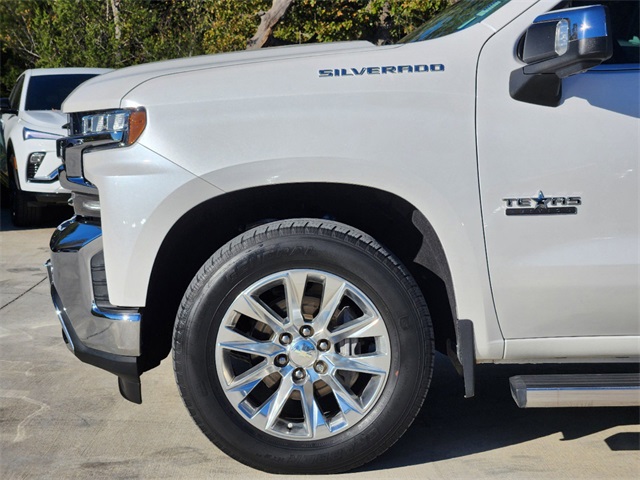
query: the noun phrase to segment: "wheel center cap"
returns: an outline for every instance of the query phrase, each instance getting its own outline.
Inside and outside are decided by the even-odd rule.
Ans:
[[[290,347],[289,354],[290,361],[298,367],[306,368],[314,364],[318,355],[314,343],[306,339],[301,339],[294,342]]]

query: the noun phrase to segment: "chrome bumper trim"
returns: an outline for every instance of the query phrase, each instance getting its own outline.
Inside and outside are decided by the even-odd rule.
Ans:
[[[97,191],[96,187],[84,178],[83,163],[83,158],[84,154],[96,149],[109,148],[113,148],[119,144],[107,135],[83,136],[77,135],[59,139],[56,143],[56,149],[58,157],[62,160],[63,165],[59,172],[60,182],[63,187],[72,191],[95,195]]]
[[[60,299],[58,294],[53,285],[53,278],[52,273],[53,269],[52,264],[50,259],[43,265],[46,267],[51,288],[52,302],[53,302],[57,317],[60,323],[66,339],[67,341],[67,345],[71,352],[75,352],[75,347],[71,336],[66,324],[66,320],[63,315],[64,307],[62,307]]]
[[[93,301],[91,309],[91,312],[93,316],[110,320],[115,321],[120,321],[139,322],[141,319],[141,315],[132,309],[131,311],[125,311],[117,312],[109,310],[109,311],[99,308]]]
[[[29,182],[32,183],[46,183],[44,184],[52,183],[57,180],[58,180],[60,167],[58,167],[49,174],[45,176],[35,177],[26,180]]]
[[[57,314],[65,332],[75,351],[79,347],[72,340],[69,330],[74,330],[76,341],[86,347],[102,352],[124,356],[140,356],[140,325],[141,315],[136,308],[114,308],[97,307],[94,297],[91,274],[91,258],[102,250],[101,228],[97,225],[85,223],[75,217],[58,227],[51,240],[51,258],[48,267],[52,289],[52,297]]]

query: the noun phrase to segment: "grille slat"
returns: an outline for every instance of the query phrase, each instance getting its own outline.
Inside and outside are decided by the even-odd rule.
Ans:
[[[102,251],[91,258],[91,270],[92,284],[95,304],[99,307],[105,307],[107,308],[112,307],[109,300],[106,275],[104,256]]]

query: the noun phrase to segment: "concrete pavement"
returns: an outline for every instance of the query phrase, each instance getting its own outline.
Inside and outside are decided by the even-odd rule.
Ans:
[[[28,230],[11,229],[7,210],[3,208],[0,226],[0,477],[4,479],[33,479],[138,478],[142,479],[269,478],[277,476],[255,471],[232,460],[208,442],[189,417],[175,386],[170,360],[143,376],[143,405],[135,405],[120,398],[115,376],[79,362],[65,347],[51,302],[43,264],[48,257],[48,240],[58,219],[51,219],[47,228]],[[535,371],[530,366],[479,366],[477,396],[466,401],[462,396],[462,384],[446,360],[439,357],[431,389],[423,409],[410,430],[391,450],[368,466],[340,477],[376,479],[418,478],[423,479],[640,479],[640,430],[638,409],[628,408],[519,410],[509,396],[508,377]],[[558,368],[550,365],[543,370],[547,373]]]

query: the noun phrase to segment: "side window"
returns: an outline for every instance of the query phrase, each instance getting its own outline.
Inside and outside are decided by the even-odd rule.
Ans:
[[[12,109],[18,110],[19,108],[20,99],[24,81],[25,76],[20,76],[16,83],[16,84],[12,90],[9,97],[9,102]]]
[[[593,5],[606,5],[609,10],[611,26],[613,37],[613,56],[604,64],[640,64],[640,4],[637,0],[629,1],[630,0],[614,1],[592,0],[588,1],[580,0],[562,2],[556,9],[564,8],[579,7]]]

